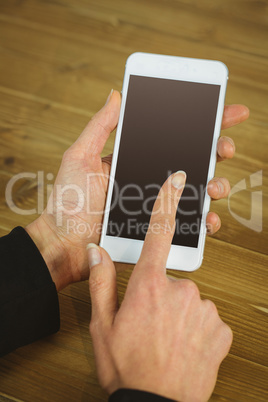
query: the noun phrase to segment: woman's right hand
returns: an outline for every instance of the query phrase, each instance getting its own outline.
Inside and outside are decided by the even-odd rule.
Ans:
[[[149,227],[140,258],[132,273],[122,305],[118,307],[115,266],[106,251],[92,243],[88,247],[90,274],[90,291],[92,303],[92,316],[90,327],[100,383],[110,394],[120,388],[129,388],[152,392],[178,401],[207,401],[214,389],[219,367],[229,350],[232,342],[232,331],[220,318],[213,302],[201,299],[197,286],[191,280],[172,280],[166,276],[166,263],[172,240],[177,207],[185,182],[185,174],[176,173],[169,177],[163,186],[155,203]]]

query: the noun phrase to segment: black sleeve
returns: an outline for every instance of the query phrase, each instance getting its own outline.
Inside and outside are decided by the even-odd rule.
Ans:
[[[33,342],[43,337],[54,333],[59,330],[60,322],[58,297],[55,285],[51,277],[47,266],[34,242],[25,230],[21,227],[17,227],[9,234],[0,239],[0,357],[10,352],[19,347]]]
[[[149,392],[137,390],[129,389],[120,389],[116,391],[109,397],[109,402],[175,402],[175,401],[156,394],[153,394]]]

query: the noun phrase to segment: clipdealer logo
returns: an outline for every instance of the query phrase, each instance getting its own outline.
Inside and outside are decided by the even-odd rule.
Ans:
[[[247,190],[249,191],[246,184],[246,179],[244,178],[232,187],[228,199],[228,206],[230,214],[240,223],[244,226],[256,232],[262,232],[262,191],[260,190],[252,191],[251,194],[250,218],[248,219],[243,218],[233,211],[232,211],[230,203],[233,196],[239,192]],[[250,178],[250,189],[253,188],[258,187],[262,185],[262,169],[250,175],[249,180]]]
[[[46,202],[47,206],[47,212],[51,214],[56,213],[58,227],[62,225],[63,214],[72,216],[76,213],[80,212],[86,202],[86,207],[87,213],[96,214],[100,214],[100,211],[93,211],[90,207],[90,194],[84,194],[83,190],[74,184],[69,184],[64,186],[58,185],[54,185],[54,191],[52,181],[55,177],[51,172],[45,175],[43,171],[38,171],[37,173],[25,172],[18,174],[11,178],[7,184],[5,195],[7,205],[15,214],[24,215],[42,214]],[[263,171],[259,170],[249,176],[250,186],[248,189],[245,178],[241,180],[233,186],[228,197],[228,208],[230,213],[234,219],[244,226],[256,232],[262,231],[262,189],[250,190],[262,186],[262,181]],[[27,209],[19,208],[14,201],[14,185],[22,179],[35,182],[37,186],[37,208]],[[251,192],[250,215],[248,220],[232,210],[231,205],[231,200],[234,195],[244,190]],[[128,215],[129,211],[122,204],[130,198],[125,195],[126,187],[120,193],[117,188],[117,196],[115,202],[119,202],[121,210]],[[73,192],[74,201],[72,210],[66,209],[63,202],[64,194],[69,191]],[[145,203],[142,207],[146,207],[148,200],[139,187],[134,199],[139,199],[144,196]],[[195,188],[191,188],[193,193],[192,197],[183,197],[186,199],[199,199],[202,189],[198,192]],[[56,205],[48,201],[53,189],[57,199]],[[87,188],[90,188],[91,175],[89,173]],[[181,213],[187,216],[187,212],[178,210]],[[46,188],[47,197],[45,197],[44,190]],[[191,211],[190,215],[196,213],[196,211]],[[147,214],[151,212],[145,208]],[[117,183],[114,182],[116,188]]]

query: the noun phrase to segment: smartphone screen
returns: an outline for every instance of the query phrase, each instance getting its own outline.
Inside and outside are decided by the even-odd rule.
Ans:
[[[123,122],[112,198],[107,227],[107,235],[140,240],[144,240],[147,230],[154,201],[162,185],[170,174],[180,170],[186,171],[187,176],[186,186],[179,204],[176,217],[176,227],[172,244],[198,248],[198,243],[207,179],[220,89],[220,85],[130,75]]]

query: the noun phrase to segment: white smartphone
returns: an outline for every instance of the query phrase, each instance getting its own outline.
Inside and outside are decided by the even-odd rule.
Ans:
[[[188,271],[196,270],[202,263],[206,232],[206,216],[209,210],[210,200],[206,190],[208,181],[213,178],[216,163],[217,143],[220,132],[228,74],[228,70],[223,62],[143,53],[134,53],[127,59],[122,91],[122,102],[115,142],[100,245],[105,248],[115,262],[136,263],[140,256],[154,201],[162,185],[170,174],[180,170],[186,171],[187,177],[186,185],[177,211],[176,228],[167,262],[167,268]]]

